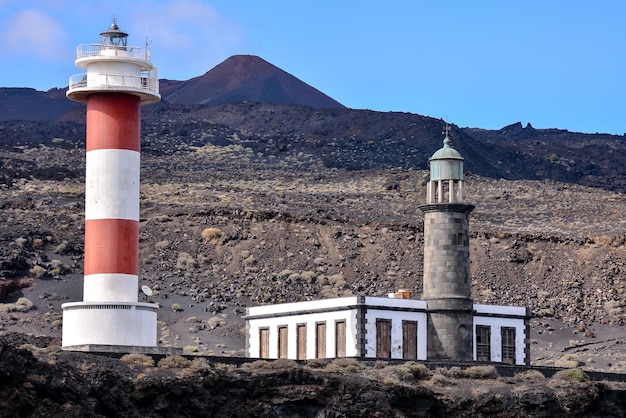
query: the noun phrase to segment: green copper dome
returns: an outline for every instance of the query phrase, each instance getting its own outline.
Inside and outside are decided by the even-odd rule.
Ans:
[[[443,142],[444,144],[442,148],[435,152],[429,160],[430,162],[430,180],[463,180],[463,163],[464,159],[461,154],[450,146],[451,141],[446,134]]]
[[[444,141],[444,146],[433,154],[429,160],[429,161],[438,160],[445,160],[449,159],[464,160],[460,153],[450,146],[451,141],[447,136]]]

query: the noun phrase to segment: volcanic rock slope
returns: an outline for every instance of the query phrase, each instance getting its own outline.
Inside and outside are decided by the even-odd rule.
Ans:
[[[349,295],[383,295],[404,286],[420,297],[422,282],[422,218],[417,206],[425,201],[428,157],[441,146],[443,121],[413,114],[253,102],[206,104],[171,104],[166,98],[176,96],[173,83],[161,103],[143,108],[140,262],[141,282],[155,290],[151,300],[159,304],[159,341],[161,345],[185,347],[200,354],[242,355],[245,346],[242,316],[246,306]],[[564,355],[580,366],[607,371],[624,372],[626,257],[626,200],[623,194],[624,175],[618,152],[624,148],[623,137],[575,135],[565,140],[557,156],[551,140],[566,133],[514,125],[497,132],[452,127],[453,146],[466,157],[468,199],[477,206],[470,219],[473,298],[477,302],[528,306],[532,314],[532,363],[558,365]],[[84,192],[84,108],[79,107],[53,120],[13,120],[1,122],[0,209],[4,220],[0,251],[0,270],[6,295],[1,314],[2,330],[60,336],[61,303],[82,300],[82,264]]]

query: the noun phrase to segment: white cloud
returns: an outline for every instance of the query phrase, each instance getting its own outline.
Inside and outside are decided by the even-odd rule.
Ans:
[[[133,38],[138,39],[137,35],[147,33],[148,37],[152,42],[152,48],[156,56],[158,50],[161,57],[154,62],[164,71],[167,67],[163,61],[164,57],[175,66],[188,68],[192,75],[199,75],[198,71],[209,71],[209,65],[215,63],[216,58],[225,59],[224,54],[236,47],[242,42],[244,32],[241,27],[225,19],[211,6],[202,1],[196,0],[168,0],[159,2],[147,0],[143,2],[133,3],[134,15],[131,20],[133,28],[126,26],[129,32],[133,30]],[[165,78],[168,74],[160,73]]]
[[[0,45],[6,52],[29,56],[37,58],[58,60],[66,58],[64,54],[59,54],[59,45],[64,45],[67,35],[62,25],[42,12],[35,10],[21,10],[6,20],[0,29]]]

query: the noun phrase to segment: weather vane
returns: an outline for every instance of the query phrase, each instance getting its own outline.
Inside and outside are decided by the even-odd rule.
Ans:
[[[448,138],[449,133],[451,129],[448,123],[446,121],[446,124],[443,132],[441,133],[444,133],[446,139],[447,138]]]

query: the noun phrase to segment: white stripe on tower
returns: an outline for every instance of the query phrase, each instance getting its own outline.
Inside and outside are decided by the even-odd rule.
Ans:
[[[89,95],[87,102],[87,136],[85,214],[85,259],[84,302],[108,301],[137,302],[138,274],[139,204],[140,179],[139,118],[140,99],[136,96],[123,93],[99,93]]]

